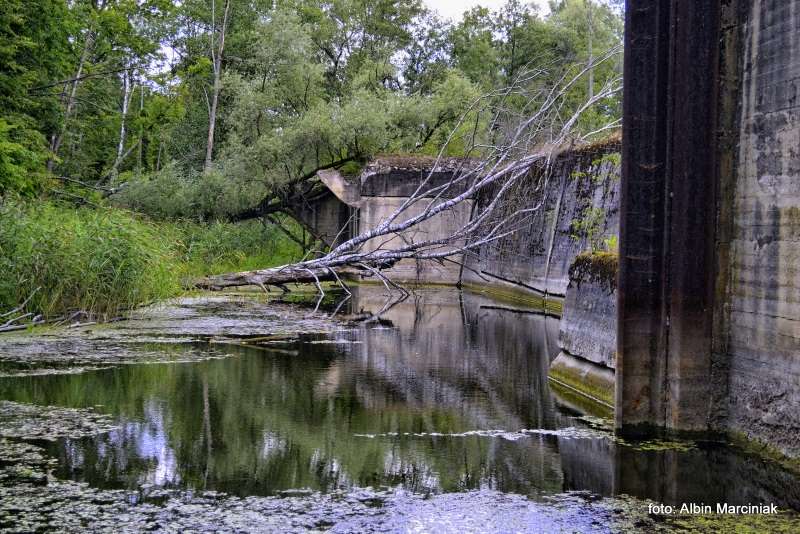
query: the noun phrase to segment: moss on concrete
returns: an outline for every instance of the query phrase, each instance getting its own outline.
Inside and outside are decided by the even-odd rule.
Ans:
[[[539,309],[546,313],[558,316],[562,315],[563,307],[563,298],[538,294],[528,291],[495,285],[480,285],[468,283],[462,285],[463,288],[474,293],[486,295],[498,301],[513,304],[521,304],[532,308]]]
[[[569,388],[595,402],[613,409],[615,392],[614,383],[609,381],[606,377],[597,372],[581,369],[561,360],[566,353],[562,352],[557,359],[553,361],[549,370],[549,379],[558,382],[564,387]],[[602,369],[597,365],[581,359],[581,364],[595,368]],[[574,356],[565,356],[577,360]]]
[[[619,269],[619,258],[617,253],[601,251],[580,253],[575,259],[569,270],[570,281],[578,283],[587,282],[598,284],[606,288],[609,292],[616,290],[617,280],[617,276]]]
[[[583,414],[607,420],[613,419],[614,413],[613,409],[605,404],[597,402],[597,400],[582,393],[575,391],[575,388],[569,387],[562,381],[550,377],[550,387],[558,402]]]
[[[800,458],[794,458],[788,457],[776,448],[770,445],[757,440],[753,439],[743,432],[733,430],[729,430],[727,433],[729,439],[732,444],[748,453],[776,462],[783,468],[794,473],[800,473]]]

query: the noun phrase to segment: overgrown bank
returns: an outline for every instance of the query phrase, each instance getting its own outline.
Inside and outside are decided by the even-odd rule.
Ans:
[[[253,268],[290,262],[301,255],[301,249],[275,226],[254,221],[243,224],[180,222],[154,222],[120,209],[110,208],[76,208],[48,202],[25,203],[5,201],[0,208],[0,315],[19,307],[17,313],[1,318],[0,325],[24,314],[21,323],[38,315],[53,317],[79,310],[104,317],[108,317],[146,302],[176,295],[181,292],[186,279],[210,273]]]

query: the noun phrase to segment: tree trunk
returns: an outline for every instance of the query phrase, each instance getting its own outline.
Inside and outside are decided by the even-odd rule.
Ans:
[[[122,72],[123,89],[123,93],[121,115],[121,124],[116,156],[115,161],[109,174],[113,179],[117,175],[119,168],[124,156],[124,148],[126,137],[126,120],[133,92],[132,76],[130,70],[126,70]]]
[[[89,29],[86,36],[83,50],[80,57],[77,70],[72,82],[69,93],[66,99],[64,118],[64,122],[59,132],[51,137],[51,155],[47,162],[47,168],[48,172],[52,172],[66,129],[68,120],[74,108],[74,103],[78,85],[90,53],[94,43],[94,33]]]
[[[590,65],[594,61],[593,52],[593,30],[594,32],[592,4],[591,0],[586,0],[588,30],[587,34],[588,40],[587,46],[588,54],[588,61],[590,66],[588,72],[588,99],[591,100],[594,95],[594,68]]]
[[[223,53],[229,13],[230,0],[226,0],[222,24],[219,31],[218,46],[215,42],[216,24],[213,19],[213,8],[216,0],[212,0],[212,23],[215,27],[212,33],[211,53],[212,55],[214,80],[213,84],[211,104],[209,114],[209,123],[207,139],[207,146],[204,167],[204,173],[211,171],[214,142],[215,127],[219,96],[221,89],[221,72]]]
[[[291,283],[315,283],[319,281],[334,281],[343,276],[348,276],[365,272],[355,268],[338,267],[304,268],[293,266],[287,266],[268,269],[224,274],[212,276],[196,281],[194,286],[198,288],[216,290],[232,287],[248,285],[265,286],[279,286]]]
[[[144,136],[144,127],[141,121],[141,118],[143,114],[145,85],[143,83],[140,87],[140,98],[139,119],[140,123],[139,136],[140,140],[138,149],[137,160],[137,174],[141,175],[142,171],[143,164]]]

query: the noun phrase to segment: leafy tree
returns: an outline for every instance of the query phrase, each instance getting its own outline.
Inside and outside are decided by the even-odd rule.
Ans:
[[[68,61],[67,32],[70,22],[65,3],[59,0],[6,0],[0,4],[0,196],[10,191],[32,195],[42,183],[46,158],[46,137],[56,129],[59,121],[58,95],[43,86],[64,75]]]
[[[47,172],[65,182],[57,186],[83,197],[92,189],[120,191],[111,200],[165,217],[237,218],[307,191],[316,168],[358,163],[382,151],[460,154],[502,132],[503,121],[525,113],[526,106],[552,81],[575,74],[576,63],[600,56],[620,42],[621,24],[618,7],[594,0],[561,0],[552,2],[550,15],[542,15],[522,0],[511,0],[497,12],[476,6],[453,25],[424,8],[420,0],[181,0],[9,0],[0,7],[0,188],[32,194],[48,183]],[[572,90],[570,106],[582,101],[620,66],[607,63],[592,70]],[[609,99],[584,116],[584,132],[619,114],[619,102]],[[502,107],[481,99],[482,111],[472,107],[481,95],[513,84],[519,89],[502,97]],[[530,71],[546,72],[526,87],[516,80]],[[490,114],[496,107],[512,114],[488,124]],[[460,120],[467,109],[473,109],[467,121]]]
[[[487,90],[498,85],[501,61],[499,54],[498,42],[494,33],[495,23],[491,13],[487,8],[476,7],[464,14],[462,21],[452,30],[450,37],[452,44],[452,52],[454,65],[463,72],[474,82]]]

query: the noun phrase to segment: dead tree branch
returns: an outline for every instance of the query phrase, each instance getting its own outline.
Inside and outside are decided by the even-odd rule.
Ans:
[[[196,285],[207,288],[220,288],[246,284],[273,285],[291,282],[319,284],[320,280],[334,280],[344,275],[369,273],[382,281],[388,290],[399,289],[382,271],[405,259],[444,261],[475,252],[478,248],[506,237],[529,225],[532,214],[542,208],[544,199],[528,207],[513,208],[520,200],[514,197],[524,177],[537,176],[536,193],[546,192],[549,185],[549,169],[555,155],[584,138],[574,131],[579,119],[588,110],[619,92],[622,81],[614,76],[579,105],[568,107],[568,98],[575,96],[573,91],[598,64],[615,56],[620,51],[613,51],[561,76],[551,87],[544,88],[540,79],[548,73],[539,70],[518,77],[515,86],[499,92],[501,103],[513,94],[529,97],[524,116],[497,104],[496,93],[477,100],[469,111],[493,107],[495,111],[490,123],[500,133],[489,145],[470,147],[467,154],[480,149],[483,156],[477,160],[464,158],[452,172],[451,178],[443,183],[432,180],[442,160],[443,148],[430,170],[413,192],[398,208],[374,227],[335,246],[327,254],[281,267],[208,277]],[[419,224],[453,210],[464,202],[473,202],[471,216],[459,227],[443,236],[417,240],[412,230]],[[469,112],[462,117],[461,122],[467,120]],[[572,109],[567,116],[564,109]]]

